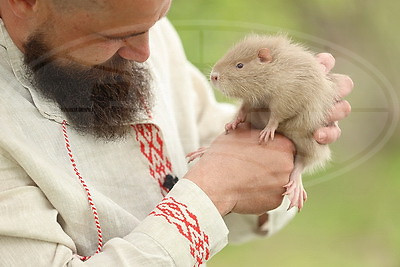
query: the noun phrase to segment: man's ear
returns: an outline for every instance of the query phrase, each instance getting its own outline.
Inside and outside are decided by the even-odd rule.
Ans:
[[[10,8],[15,15],[16,16],[23,19],[28,18],[33,16],[37,13],[38,9],[38,4],[39,0],[8,0]]]
[[[266,48],[263,48],[258,51],[258,57],[262,63],[268,63],[272,61],[273,60],[270,49]]]

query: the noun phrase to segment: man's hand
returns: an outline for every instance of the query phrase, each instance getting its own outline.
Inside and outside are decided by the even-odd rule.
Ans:
[[[259,130],[251,129],[248,124],[240,124],[236,130],[227,135],[223,134],[216,138],[207,151],[201,158],[189,171],[184,178],[191,180],[199,186],[211,199],[221,214],[223,216],[230,212],[249,214],[261,214],[269,210],[277,208],[282,202],[284,189],[283,186],[288,182],[288,178],[293,168],[295,148],[292,142],[281,135],[277,135],[273,142],[261,145],[258,142]]]
[[[336,103],[331,111],[327,122],[329,126],[321,128],[315,131],[314,138],[318,143],[323,144],[329,144],[335,142],[339,138],[341,134],[341,130],[338,126],[338,121],[345,118],[349,115],[351,111],[351,107],[349,103],[345,100],[341,100]],[[338,74],[332,74],[339,87],[339,97],[342,98],[349,94],[352,90],[354,86],[353,82],[349,76]],[[327,53],[322,53],[317,55],[317,59],[321,64],[321,65],[328,74],[335,64],[335,59],[331,54]]]

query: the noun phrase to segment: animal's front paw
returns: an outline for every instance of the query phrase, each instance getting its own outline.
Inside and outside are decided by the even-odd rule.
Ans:
[[[225,127],[225,134],[228,134],[230,130],[233,130],[234,128],[233,129],[234,125],[234,121],[231,122],[226,124]],[[235,129],[237,126],[236,124],[236,126]]]
[[[271,118],[270,119],[267,125],[260,133],[259,142],[260,144],[264,142],[266,142],[265,143],[269,141],[269,139],[274,140],[275,132],[279,125],[279,123],[278,121]]]
[[[239,124],[245,122],[246,116],[243,116],[239,115],[231,122],[226,124],[225,127],[225,132],[227,135],[230,130],[235,130]]]
[[[264,142],[265,142],[265,143],[269,141],[269,139],[273,140],[274,139],[275,129],[270,129],[266,127],[266,128],[263,129],[260,134],[259,141],[260,144]]]

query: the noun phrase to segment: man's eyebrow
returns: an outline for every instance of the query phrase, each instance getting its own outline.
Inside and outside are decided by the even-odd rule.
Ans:
[[[142,32],[137,32],[121,35],[109,35],[99,34],[103,37],[111,40],[121,40],[128,39],[128,38],[144,34],[148,31],[144,31]]]

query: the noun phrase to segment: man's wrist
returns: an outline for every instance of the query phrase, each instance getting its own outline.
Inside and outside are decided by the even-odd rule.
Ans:
[[[190,175],[186,175],[183,179],[186,179],[196,184],[208,197],[212,202],[222,217],[229,213],[232,209],[234,205],[228,200],[230,199],[223,196],[225,195],[220,192],[216,192],[216,189],[211,186],[207,184],[202,182],[202,179],[199,179],[189,174]]]

